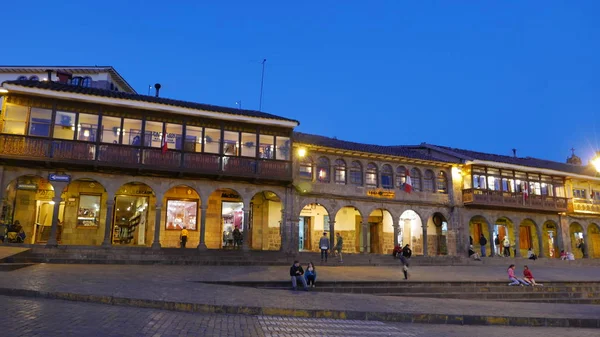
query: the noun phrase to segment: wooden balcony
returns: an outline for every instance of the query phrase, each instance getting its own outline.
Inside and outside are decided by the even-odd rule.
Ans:
[[[98,144],[94,143],[31,137],[16,135],[0,135],[0,156],[2,160],[38,162],[48,166],[70,168],[74,166],[116,170],[125,170],[130,169],[157,172],[196,175],[229,176],[233,178],[245,178],[278,181],[292,181],[291,162],[287,161],[260,159],[248,157],[239,157],[221,156],[217,154],[198,153],[169,150],[163,154],[160,148],[144,148],[115,144]]]
[[[474,205],[486,207],[493,207],[519,209],[527,209],[532,210],[560,212],[567,211],[568,203],[568,199],[566,198],[538,195],[529,195],[526,201],[522,193],[512,193],[499,191],[495,191],[475,189],[465,189],[463,192],[463,203],[466,205]]]
[[[569,205],[569,212],[588,214],[600,214],[600,200],[574,198]]]

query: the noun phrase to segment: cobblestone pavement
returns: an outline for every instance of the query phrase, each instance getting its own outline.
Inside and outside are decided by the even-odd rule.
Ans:
[[[39,336],[48,337],[97,336],[109,337],[124,336],[130,337],[143,336],[161,337],[182,336],[228,336],[301,337],[326,336],[423,337],[427,336],[456,337],[482,336],[493,337],[517,336],[544,337],[551,335],[559,336],[596,337],[599,331],[590,329],[542,328],[467,326],[459,326],[385,323],[370,321],[350,321],[326,319],[309,319],[278,317],[205,314],[197,314],[114,306],[108,305],[41,299],[26,299],[0,296],[0,311],[5,313],[0,335],[4,337],[20,337]]]
[[[193,282],[205,278],[216,278],[220,280],[245,279],[256,279],[262,273],[265,279],[272,277],[282,277],[286,280],[289,269],[285,267],[207,267],[185,266],[138,266],[42,264],[0,274],[0,288],[23,289],[50,292],[65,292],[88,295],[123,297],[139,299],[230,306],[319,310],[335,310],[380,312],[429,313],[449,315],[486,315],[524,317],[573,318],[586,318],[597,319],[600,315],[600,305],[568,304],[509,303],[505,302],[427,298],[390,297],[356,294],[344,294],[271,290],[206,284]],[[350,267],[350,272],[344,267],[336,267],[331,270],[319,267],[319,280],[328,280],[336,275],[340,277],[357,280],[369,275],[381,275],[380,279],[389,278],[388,274],[401,273],[398,269],[379,267]],[[453,280],[457,275],[450,266],[441,271],[439,266],[436,271],[430,271],[441,280]],[[593,275],[594,269],[573,269],[569,272],[574,275]],[[476,267],[470,267],[469,276],[489,273]],[[500,270],[502,276],[495,279],[504,279],[505,270]],[[533,270],[537,280],[542,280]]]

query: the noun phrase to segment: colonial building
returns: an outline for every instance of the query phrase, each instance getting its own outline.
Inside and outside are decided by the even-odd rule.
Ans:
[[[255,249],[280,250],[282,241],[281,221],[287,200],[290,200],[292,131],[299,122],[267,113],[207,105],[49,81],[19,80],[3,82],[2,89],[3,104],[0,125],[0,174],[2,209],[0,216],[4,223],[20,223],[24,231],[26,244],[178,247],[180,230],[185,227],[192,233],[187,247],[217,249],[233,245],[232,233],[236,227],[243,232],[245,246]]]

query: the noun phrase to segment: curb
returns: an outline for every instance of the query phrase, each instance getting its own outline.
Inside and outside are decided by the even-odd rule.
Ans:
[[[478,315],[448,315],[442,314],[420,313],[370,312],[363,311],[321,310],[265,307],[252,307],[193,303],[142,299],[97,295],[91,295],[61,292],[52,292],[24,289],[0,288],[0,295],[5,296],[53,299],[133,307],[206,314],[224,314],[276,316],[307,318],[323,318],[349,320],[361,320],[391,322],[435,324],[470,325],[519,326],[536,327],[540,326],[553,327],[600,328],[600,319],[592,319],[529,317],[521,317]]]

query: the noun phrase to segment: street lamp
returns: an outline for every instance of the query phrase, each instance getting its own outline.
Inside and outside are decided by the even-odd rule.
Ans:
[[[306,156],[306,149],[304,148],[299,148],[297,152],[298,153],[298,157],[302,158]]]
[[[596,154],[596,155],[591,161],[591,163],[599,174],[600,172],[600,152],[599,150]]]

